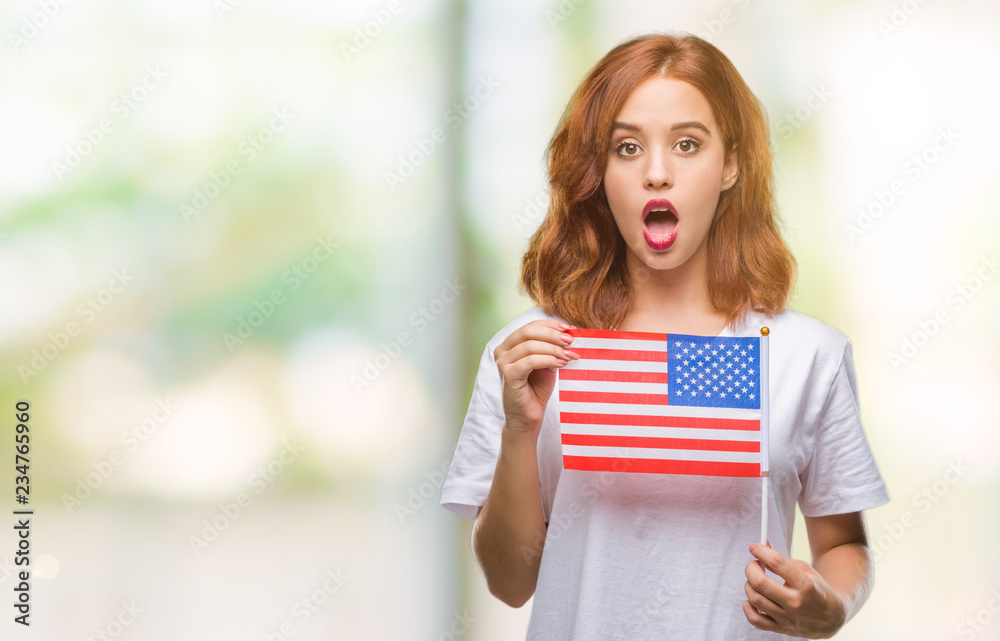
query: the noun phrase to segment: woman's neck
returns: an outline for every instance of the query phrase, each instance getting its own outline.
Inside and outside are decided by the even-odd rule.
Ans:
[[[716,336],[726,328],[726,316],[714,308],[709,298],[706,252],[700,251],[676,269],[652,271],[630,252],[626,258],[634,286],[632,304],[624,322],[618,330],[645,331]]]

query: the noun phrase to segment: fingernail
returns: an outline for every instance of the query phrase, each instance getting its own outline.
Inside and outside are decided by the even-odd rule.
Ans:
[[[563,359],[557,359],[557,365],[561,367],[567,365],[567,361]]]
[[[560,322],[556,325],[560,330],[565,331],[571,327],[569,325],[565,323]]]
[[[749,549],[752,553],[753,552],[756,546],[760,544],[750,544]]]
[[[566,343],[567,344],[571,343],[574,339],[574,337],[568,334],[561,334],[560,336],[562,341]]]
[[[580,358],[580,356],[574,352],[567,350],[564,349],[564,354],[569,357],[575,360]]]

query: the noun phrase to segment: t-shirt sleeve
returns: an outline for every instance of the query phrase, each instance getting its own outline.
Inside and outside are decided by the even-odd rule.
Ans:
[[[802,488],[799,498],[800,509],[805,516],[812,517],[850,513],[883,505],[890,500],[886,484],[879,470],[861,421],[858,389],[850,341],[846,340],[839,366],[832,379],[825,402],[818,418],[814,451],[802,474]]]
[[[502,402],[502,385],[498,368],[492,350],[488,344],[482,356],[470,402],[447,477],[443,486],[440,504],[445,508],[469,519],[475,519],[478,509],[485,501],[491,487],[499,452],[504,416]]]

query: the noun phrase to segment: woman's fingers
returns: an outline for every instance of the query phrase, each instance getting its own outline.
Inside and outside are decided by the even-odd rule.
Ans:
[[[528,357],[537,355],[554,357],[566,361],[573,360],[579,357],[576,353],[564,346],[540,340],[528,340],[514,346],[503,354],[498,362],[501,367],[512,367],[514,375],[526,376],[527,372],[523,369],[532,361],[525,361]],[[547,367],[552,365],[543,365]]]

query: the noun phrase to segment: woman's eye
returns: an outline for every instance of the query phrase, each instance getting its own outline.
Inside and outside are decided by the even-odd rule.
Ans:
[[[616,147],[616,151],[622,156],[629,157],[638,154],[638,145],[634,143],[628,142],[622,142]],[[622,153],[625,149],[629,153]]]
[[[696,140],[692,139],[683,139],[677,143],[679,148],[682,153],[693,153],[699,149],[700,145]]]

